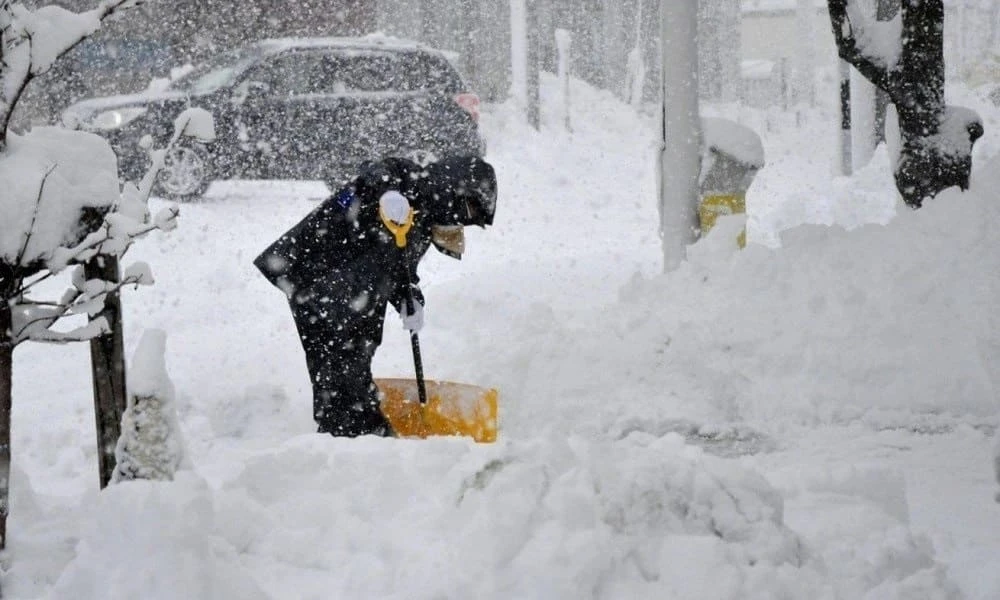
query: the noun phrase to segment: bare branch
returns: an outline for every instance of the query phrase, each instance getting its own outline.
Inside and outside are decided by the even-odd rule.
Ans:
[[[25,234],[25,238],[23,244],[16,257],[14,263],[15,268],[20,266],[34,231],[37,220],[46,183],[52,172],[56,169],[57,165],[54,164],[46,170],[41,180],[30,224],[28,230]]]

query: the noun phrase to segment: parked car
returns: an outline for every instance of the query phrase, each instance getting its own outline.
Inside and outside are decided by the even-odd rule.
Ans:
[[[187,107],[196,106],[208,110],[215,118],[216,140],[209,143],[184,142],[169,153],[157,184],[159,193],[178,200],[199,197],[213,180],[234,178],[322,180],[335,187],[348,178],[362,161],[393,154],[426,161],[451,152],[483,156],[486,146],[478,128],[479,98],[467,87],[445,53],[419,44],[378,36],[362,38],[308,38],[267,40],[221,54],[174,80],[163,91],[83,100],[67,108],[61,116],[65,125],[99,133],[109,141],[119,157],[120,176],[132,181],[141,177],[149,164],[148,155],[138,141],[149,133],[158,148],[164,146],[172,132],[174,119]]]

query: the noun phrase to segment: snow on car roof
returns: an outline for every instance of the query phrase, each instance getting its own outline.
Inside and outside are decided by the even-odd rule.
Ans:
[[[297,37],[275,38],[263,40],[255,44],[269,51],[280,51],[290,49],[303,48],[334,47],[352,49],[388,49],[419,50],[443,54],[446,53],[415,41],[381,34],[370,34],[362,37]]]

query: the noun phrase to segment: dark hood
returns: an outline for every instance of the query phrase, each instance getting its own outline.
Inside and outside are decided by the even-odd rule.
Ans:
[[[497,196],[497,185],[495,172],[492,166],[481,158],[474,156],[454,156],[426,165],[425,171],[426,175],[419,183],[426,189],[424,196],[433,199],[428,208],[432,223],[445,226],[464,225],[492,225],[495,212]]]

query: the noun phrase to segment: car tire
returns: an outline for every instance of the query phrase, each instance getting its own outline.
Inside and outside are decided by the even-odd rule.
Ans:
[[[210,157],[206,148],[199,144],[179,144],[168,150],[164,158],[164,164],[157,177],[156,188],[157,193],[166,198],[177,201],[188,201],[200,199],[213,181]]]

